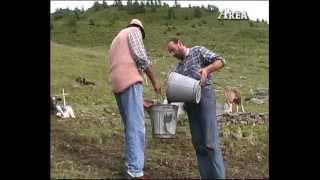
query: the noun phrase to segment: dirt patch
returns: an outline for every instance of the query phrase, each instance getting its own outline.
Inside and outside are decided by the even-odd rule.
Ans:
[[[53,124],[51,131],[51,161],[52,177],[59,178],[123,178],[122,174],[124,167],[124,141],[122,135],[122,131],[113,132],[103,141],[99,143],[91,137],[81,135],[75,130],[62,124]],[[147,125],[146,130],[145,165],[144,172],[152,178],[199,178],[195,153],[191,141],[190,131],[188,126],[178,126],[176,138],[172,139],[156,139],[152,138],[151,128]],[[262,136],[262,141],[255,144],[251,144],[247,141],[245,136],[239,140],[231,138],[233,136],[221,136],[221,147],[225,162],[226,174],[227,178],[263,178],[268,177],[268,157],[266,140],[263,139],[267,136]],[[256,127],[241,124],[244,133]],[[222,131],[229,127],[231,132],[235,131],[228,126],[237,126],[236,122],[229,125],[224,125],[221,130]],[[256,126],[264,126],[262,124]],[[67,165],[59,165],[63,163]]]

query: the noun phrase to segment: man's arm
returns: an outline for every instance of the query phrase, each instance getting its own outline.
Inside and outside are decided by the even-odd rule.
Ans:
[[[155,77],[151,69],[151,65],[149,65],[145,70],[145,72],[148,77],[151,81],[155,91],[159,93],[161,93],[161,90],[160,83]]]
[[[130,50],[136,62],[137,67],[138,69],[141,73],[145,72],[148,77],[151,81],[155,91],[159,93],[160,93],[161,89],[160,90],[160,85],[159,81],[157,81],[152,71],[150,66],[150,62],[147,56],[146,51],[143,44],[141,32],[138,29],[134,31],[129,33],[128,37],[129,45]]]
[[[130,51],[136,63],[138,69],[140,73],[144,72],[146,68],[150,63],[150,60],[149,60],[145,50],[142,38],[141,32],[140,32],[137,27],[136,29],[128,33],[128,42]]]
[[[225,62],[224,59],[219,59],[216,57],[213,59],[213,63],[212,63],[209,65],[205,67],[200,69],[199,72],[200,73],[202,78],[201,79],[205,80],[208,76],[209,74],[214,72],[220,69],[224,66]]]
[[[201,75],[201,79],[203,82],[206,81],[209,74],[214,72],[222,68],[226,63],[225,59],[220,56],[217,55],[208,49],[202,46],[203,47],[199,47],[199,51],[201,55],[202,59],[201,57],[202,64],[206,67],[204,67],[199,70],[199,72]]]

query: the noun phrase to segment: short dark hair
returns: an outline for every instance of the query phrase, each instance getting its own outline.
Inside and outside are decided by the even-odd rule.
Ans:
[[[183,41],[180,39],[176,37],[172,37],[174,38],[170,38],[167,42],[167,44],[171,42],[174,42],[176,45],[179,41],[184,45]]]
[[[140,26],[136,24],[130,24],[126,27],[138,27],[140,30],[142,34],[143,40],[145,37],[145,33],[144,29]]]

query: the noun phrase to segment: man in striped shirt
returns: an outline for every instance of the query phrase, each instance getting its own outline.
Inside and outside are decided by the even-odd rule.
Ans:
[[[216,101],[211,81],[209,81],[212,73],[220,69],[224,66],[225,62],[224,58],[221,57],[204,47],[200,46],[195,46],[191,48],[187,48],[185,44],[179,38],[171,38],[167,44],[168,52],[173,56],[179,60],[179,62],[176,68],[176,72],[200,81],[202,85],[201,92],[201,99],[198,104],[189,102],[184,103],[184,108],[187,113],[190,125],[190,129],[192,137],[192,142],[196,152],[198,167],[201,178],[210,179],[225,178],[225,172],[223,159],[219,143],[219,136],[216,117]]]
[[[142,74],[145,72],[148,77],[151,81],[155,91],[160,94],[160,83],[155,77],[150,68],[150,61],[146,53],[143,42],[143,39],[145,35],[144,28],[141,22],[137,19],[133,19],[127,27],[121,30],[113,40],[109,51],[110,75],[112,90],[115,96],[123,124],[124,128],[125,146],[125,158],[126,176],[130,178],[146,178],[143,171],[144,163],[145,131],[143,97],[143,92],[142,85],[143,81]]]

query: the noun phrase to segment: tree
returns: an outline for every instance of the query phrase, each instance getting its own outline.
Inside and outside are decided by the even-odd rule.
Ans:
[[[252,27],[254,26],[253,20],[252,22],[250,19],[249,24],[249,26]]]
[[[158,6],[161,7],[161,0],[158,0]]]
[[[219,8],[213,5],[210,5],[212,11],[217,12],[219,12]]]
[[[139,7],[139,13],[145,13],[145,6],[142,0]]]
[[[151,12],[154,12],[152,13],[156,12],[156,7],[154,6],[151,7]]]
[[[80,19],[79,13],[79,9],[78,12],[76,9],[74,12],[75,19],[78,20]]]
[[[102,4],[102,8],[104,8],[104,9],[108,7],[108,5],[106,1],[104,0],[103,0]]]
[[[125,9],[123,7],[122,0],[118,0],[117,6],[119,10]]]
[[[189,8],[192,8],[191,4],[189,4]]]
[[[145,5],[143,1],[141,1],[140,5],[138,1],[139,0],[135,0],[133,4],[129,7],[127,7],[128,13],[131,14],[145,13]]]
[[[150,3],[148,2],[151,0],[147,0],[146,5],[146,7],[150,7]]]
[[[164,2],[163,5],[163,7],[169,7],[169,5],[168,4]]]
[[[67,20],[66,24],[69,26],[74,27],[72,26],[76,26],[76,22],[77,22],[76,18],[73,14],[72,16],[70,16]]]
[[[94,1],[96,2],[94,3],[92,8],[94,11],[98,11],[100,9],[100,5],[98,1]]]
[[[216,6],[212,5],[208,5],[208,9],[209,11],[213,11],[214,12],[219,11],[219,10]]]
[[[202,14],[201,11],[199,7],[198,7],[194,9],[194,17],[199,18],[203,15]]]
[[[174,5],[176,8],[178,5],[178,1],[177,0],[173,1],[175,2]]]
[[[56,20],[63,18],[66,14],[67,16],[67,14],[66,10],[65,10],[61,8],[57,9],[56,10],[53,14],[53,19]]]
[[[132,0],[127,0],[127,6],[129,9],[132,5]]]
[[[122,1],[120,0],[114,0],[114,5],[113,6],[122,8],[120,7],[124,6],[122,5]]]
[[[175,19],[175,13],[173,8],[171,8],[173,7],[169,8],[168,13],[168,19]]]

